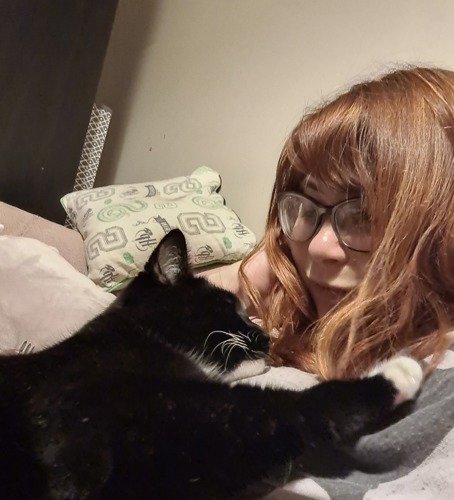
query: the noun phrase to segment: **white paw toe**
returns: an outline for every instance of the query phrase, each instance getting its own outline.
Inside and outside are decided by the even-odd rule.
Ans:
[[[391,381],[397,390],[397,394],[395,398],[395,406],[409,400],[413,399],[419,390],[423,379],[423,372],[419,363],[410,357],[404,356],[398,356],[382,363],[375,367],[367,376],[381,375],[388,380]]]

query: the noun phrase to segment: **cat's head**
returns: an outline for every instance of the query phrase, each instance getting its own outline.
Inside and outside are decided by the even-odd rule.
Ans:
[[[119,301],[122,309],[129,309],[129,314],[134,314],[143,324],[143,328],[152,335],[157,335],[165,342],[193,355],[227,380],[251,374],[263,369],[269,346],[269,336],[248,318],[239,300],[234,294],[210,284],[206,279],[194,276],[188,262],[187,247],[183,233],[176,229],[169,232],[161,241],[150,257],[142,272],[132,281],[124,291]]]

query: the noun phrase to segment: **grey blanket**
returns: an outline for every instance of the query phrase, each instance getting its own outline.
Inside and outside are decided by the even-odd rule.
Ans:
[[[379,432],[363,437],[352,451],[334,456],[310,455],[311,463],[295,462],[288,468],[286,477],[266,499],[357,500],[400,499],[423,500],[454,500],[454,349],[446,353],[444,360],[424,384],[420,395],[410,413]]]

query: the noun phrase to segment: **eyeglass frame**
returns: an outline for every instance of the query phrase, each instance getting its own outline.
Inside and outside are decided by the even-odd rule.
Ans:
[[[354,248],[343,240],[338,229],[335,215],[339,207],[356,200],[361,200],[361,197],[350,198],[333,205],[324,205],[318,202],[308,195],[292,191],[283,191],[277,195],[277,206],[278,218],[281,229],[285,236],[291,240],[297,242],[306,242],[311,240],[319,231],[327,214],[329,216],[331,225],[338,240],[341,244],[353,251],[363,253],[368,253],[372,250],[359,250]],[[298,198],[305,198],[312,202],[317,207],[317,221],[314,227],[313,233],[309,237],[304,240],[295,240],[285,233],[283,226],[281,213],[283,201],[288,195],[295,196]]]

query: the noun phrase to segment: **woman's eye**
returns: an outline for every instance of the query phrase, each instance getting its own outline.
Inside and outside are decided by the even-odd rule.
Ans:
[[[317,212],[314,210],[306,210],[302,212],[301,217],[305,219],[308,222],[314,223],[317,219]]]
[[[364,232],[369,230],[370,224],[369,218],[364,210],[358,209],[356,210],[352,210],[340,215],[337,219],[337,223],[340,230],[346,230],[360,232]]]
[[[303,219],[308,222],[312,222],[316,220],[317,218],[317,213],[315,209],[311,206],[306,206],[309,204],[301,204],[298,206],[297,213],[297,217],[295,218],[302,219]]]

